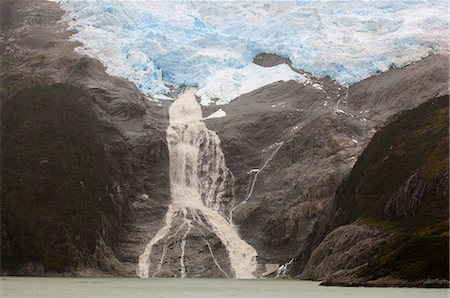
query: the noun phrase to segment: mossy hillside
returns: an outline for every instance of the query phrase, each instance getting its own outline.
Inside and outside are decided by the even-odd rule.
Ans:
[[[413,110],[404,112],[389,124],[378,132],[356,163],[350,175],[344,182],[339,191],[338,207],[342,209],[342,213],[336,220],[337,225],[348,223],[360,218],[372,218],[378,220],[383,220],[383,212],[386,202],[394,195],[413,173],[419,172],[425,183],[448,168],[448,97],[442,97],[426,103]],[[448,216],[444,209],[436,211],[444,211],[441,215]]]
[[[414,173],[418,173],[422,184],[426,185],[441,177],[448,169],[449,140],[448,123],[448,96],[430,100],[413,110],[402,112],[376,134],[354,167],[350,175],[341,186],[337,194],[337,206],[340,212],[335,221],[335,226],[349,223],[357,220],[374,225],[393,235],[390,242],[379,257],[375,259],[359,273],[361,275],[373,278],[389,275],[410,280],[416,280],[426,278],[448,278],[448,241],[449,197],[427,187],[423,199],[414,215],[392,220],[386,219],[383,214],[385,205]]]
[[[98,125],[80,99],[88,96],[80,89],[64,84],[56,85],[26,89],[10,98],[3,100],[1,110],[1,219],[2,229],[1,254],[3,270],[13,268],[18,264],[28,261],[42,262],[48,270],[64,271],[68,268],[76,266],[78,261],[91,256],[95,248],[105,190],[107,184],[109,168],[102,142],[98,136]]]
[[[386,246],[380,256],[373,260],[359,271],[358,275],[362,277],[367,277],[374,279],[382,277],[388,274],[395,278],[410,280],[418,280],[426,278],[439,278],[444,279],[448,278],[449,268],[449,247],[448,220],[441,223],[433,225],[411,234],[398,233]]]

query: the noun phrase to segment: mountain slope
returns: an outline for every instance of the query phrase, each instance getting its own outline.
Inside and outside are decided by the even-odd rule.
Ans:
[[[2,12],[10,16],[7,22],[2,22],[1,68],[2,168],[2,274],[40,275],[49,274],[64,274],[90,276],[99,275],[135,275],[137,260],[154,229],[163,217],[169,195],[168,158],[165,136],[166,122],[166,109],[151,102],[130,82],[107,74],[99,61],[72,52],[76,44],[68,40],[72,32],[66,31],[66,24],[58,22],[63,13],[56,3],[42,0],[19,0],[15,1],[2,1]]]
[[[350,174],[338,189],[334,201],[335,216],[331,221],[331,231],[314,251],[302,274],[304,278],[318,277],[325,280],[326,285],[341,284],[403,284],[407,285],[424,284],[424,280],[440,279],[448,281],[449,202],[448,167],[449,158],[448,109],[448,96],[443,96],[429,101],[412,110],[399,113],[375,135],[356,163]],[[319,274],[316,268],[322,261],[318,256],[323,254],[324,250],[335,248],[339,240],[334,234],[345,225],[349,235],[355,232],[355,227],[363,225],[389,236],[377,250],[368,255],[362,256],[357,264],[342,263],[338,264],[339,255],[329,258],[327,262],[336,264],[327,266],[333,269]],[[354,252],[354,258],[363,253],[361,249]],[[347,249],[351,249],[359,243],[355,242]],[[365,240],[374,237],[366,235]]]
[[[349,176],[338,191],[337,208],[343,210],[336,219],[336,225],[351,222],[361,217],[374,220],[389,219],[395,220],[395,224],[405,224],[402,220],[409,219],[408,215],[415,215],[417,206],[405,206],[406,210],[398,210],[401,206],[392,206],[401,199],[402,192],[410,192],[409,188],[424,188],[415,200],[420,202],[408,202],[412,204],[430,204],[432,191],[421,185],[427,185],[445,177],[441,177],[448,169],[448,97],[440,97],[424,104],[413,110],[401,113],[374,136],[371,142],[358,160]],[[423,223],[416,223],[414,227],[408,225],[404,228],[424,227],[431,218],[438,220],[446,219],[447,215],[445,208],[446,201],[437,200],[432,203],[444,203],[436,208],[437,213],[423,214]],[[445,199],[444,192],[435,199]],[[407,197],[413,199],[411,195]]]
[[[74,270],[91,261],[98,245],[98,234],[102,228],[102,217],[107,209],[112,214],[121,205],[125,214],[128,207],[126,203],[116,201],[120,196],[120,188],[115,179],[112,166],[105,151],[103,140],[99,138],[100,132],[114,137],[117,131],[98,122],[80,99],[88,97],[86,93],[70,85],[59,84],[50,86],[26,89],[2,102],[1,131],[2,135],[1,152],[1,199],[2,236],[1,247],[2,269],[14,273],[21,273],[24,269],[19,267],[33,261],[37,273]]]
[[[317,81],[324,88],[318,89],[311,85],[303,86],[293,81],[272,84],[242,96],[222,108],[226,113],[226,117],[206,120],[206,124],[218,133],[228,166],[235,176],[236,195],[235,199],[237,203],[244,201],[254,180],[253,192],[246,202],[234,209],[233,221],[239,225],[241,233],[259,251],[262,262],[278,264],[287,262],[301,252],[302,256],[296,263],[294,276],[300,274],[314,249],[324,237],[323,233],[317,230],[319,226],[324,227],[329,219],[327,207],[332,200],[338,187],[350,172],[355,162],[374,134],[393,115],[403,110],[415,108],[426,100],[448,92],[448,56],[431,56],[419,62],[401,69],[395,69],[352,85],[347,89],[331,80]],[[203,109],[206,116],[219,108],[211,106]],[[250,170],[263,168],[256,178]],[[277,151],[277,144],[282,144]]]

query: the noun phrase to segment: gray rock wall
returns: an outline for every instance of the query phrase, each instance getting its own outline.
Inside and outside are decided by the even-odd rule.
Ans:
[[[386,233],[380,231],[373,227],[356,223],[348,225],[342,226],[335,229],[327,235],[323,241],[318,245],[312,253],[304,269],[300,275],[301,279],[322,280],[339,270],[352,269],[358,267],[369,262],[370,259],[377,255],[388,241],[389,237]]]
[[[306,264],[310,254],[328,232],[327,226],[332,215],[332,199],[339,185],[350,171],[358,156],[369,142],[374,133],[399,111],[413,108],[436,95],[448,93],[448,56],[431,56],[423,60],[401,69],[396,69],[364,80],[349,87],[347,96],[346,88],[328,79],[315,80],[322,88],[318,89],[311,85],[304,86],[293,81],[275,83],[243,95],[228,105],[221,107],[228,115],[223,118],[207,120],[207,125],[218,133],[221,139],[228,166],[236,178],[236,202],[242,201],[246,196],[252,181],[252,175],[247,174],[250,170],[262,167],[266,160],[266,152],[277,142],[284,142],[278,151],[259,174],[252,194],[247,203],[239,206],[234,212],[234,219],[245,239],[257,248],[263,262],[284,262],[296,256],[294,275],[299,274]],[[204,108],[204,115],[214,112],[218,108],[212,106]],[[271,57],[263,56],[260,60],[268,59],[273,62]]]

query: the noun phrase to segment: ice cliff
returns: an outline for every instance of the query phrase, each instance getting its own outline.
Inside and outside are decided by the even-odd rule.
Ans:
[[[350,84],[393,67],[403,66],[434,53],[448,52],[447,39],[449,33],[447,13],[448,1],[243,1],[175,1],[59,0],[60,5],[66,12],[65,18],[77,32],[72,38],[83,43],[76,51],[99,59],[107,68],[109,74],[126,78],[135,83],[142,92],[154,98],[162,98],[171,86],[197,86],[204,104],[218,98],[220,103],[226,103],[241,94],[278,80],[304,79],[285,65],[266,69],[252,63],[253,57],[259,53],[273,53],[290,58],[294,67],[307,71],[316,76],[329,76],[343,84]]]

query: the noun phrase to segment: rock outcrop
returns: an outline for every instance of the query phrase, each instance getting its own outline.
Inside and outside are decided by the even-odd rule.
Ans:
[[[414,215],[416,209],[422,200],[424,193],[424,187],[421,183],[421,178],[417,174],[413,174],[400,189],[395,196],[390,199],[386,204],[384,210],[384,215],[386,218],[393,219],[410,215]]]
[[[413,110],[400,113],[378,132],[362,154],[352,171],[339,188],[328,210],[328,221],[322,221],[321,226],[316,228],[315,241],[317,246],[308,259],[303,252],[295,259],[292,273],[304,278],[324,280],[324,285],[363,286],[393,286],[448,287],[448,227],[449,223],[448,210],[449,203],[448,188],[448,96],[431,99]],[[364,224],[372,233],[356,233],[354,220],[359,225]],[[342,245],[342,235],[354,240]],[[334,254],[330,248],[342,248],[341,253]],[[325,236],[322,241],[316,241],[321,235]],[[372,243],[371,247],[366,246],[367,243]],[[351,238],[344,231],[355,237]]]
[[[448,171],[425,185],[423,183],[424,179],[422,178],[416,173],[409,177],[405,184],[400,189],[386,204],[384,208],[384,217],[390,220],[393,220],[407,216],[413,216],[422,201],[425,194],[431,192],[431,191],[442,197],[448,196]]]
[[[428,288],[449,288],[449,281],[446,279],[423,279],[411,281],[389,277],[385,277],[373,280],[369,280],[365,277],[358,276],[358,271],[362,267],[355,267],[357,268],[346,270],[341,270],[334,273],[327,277],[320,285],[327,286],[362,287],[406,287],[413,288],[411,287]]]
[[[301,279],[322,280],[336,272],[341,270],[352,269],[368,263],[371,259],[379,254],[389,238],[387,234],[371,226],[354,223],[349,225],[341,226],[331,231],[313,252],[300,276]]]

